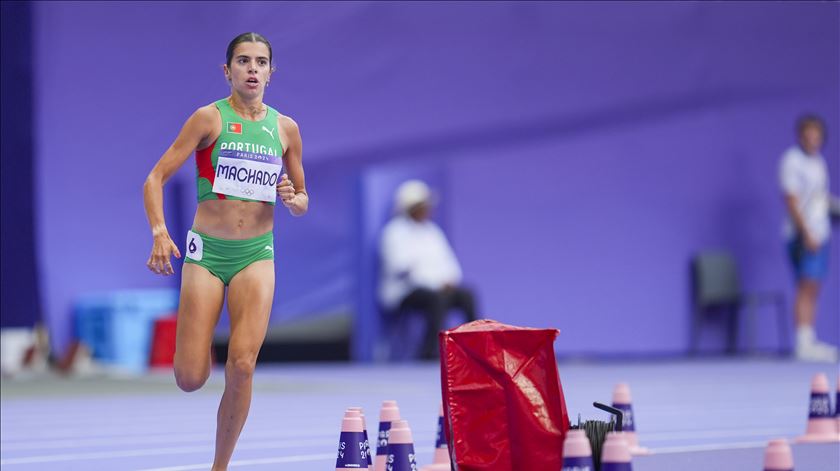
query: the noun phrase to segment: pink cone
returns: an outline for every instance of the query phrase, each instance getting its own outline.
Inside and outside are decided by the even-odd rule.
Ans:
[[[765,450],[764,471],[793,471],[794,467],[791,449],[788,443],[785,439],[774,439],[769,442]]]
[[[838,372],[837,388],[835,400],[835,412],[836,426],[838,438],[840,438],[840,372]]]
[[[341,432],[336,463],[335,471],[358,471],[359,469],[367,467],[368,460],[367,453],[367,448],[364,442],[364,428],[360,417],[350,411],[347,411],[342,421]]]
[[[614,389],[613,395],[612,406],[622,411],[623,415],[622,431],[628,444],[631,454],[636,455],[646,455],[651,453],[648,449],[640,446],[636,433],[635,426],[635,417],[633,412],[631,395],[629,386],[625,383],[618,383]]]
[[[420,471],[451,471],[451,466],[450,459],[448,451],[448,447],[443,428],[443,409],[441,403],[439,410],[436,446],[433,458],[433,464],[422,467]]]
[[[387,467],[388,471],[413,471],[417,468],[413,442],[413,437],[407,421],[403,420],[398,420],[393,422],[388,441],[387,452]]]
[[[351,411],[357,412],[362,421],[363,426],[365,443],[367,450],[367,455],[368,467],[369,471],[373,471],[373,467],[371,453],[370,442],[363,410],[361,407],[351,407],[346,410]]]
[[[584,430],[580,429],[574,429],[567,432],[563,445],[563,466],[561,471],[582,470],[594,470],[591,447],[588,439]]]
[[[632,457],[626,440],[624,437],[624,432],[609,432],[603,446],[601,462],[601,471],[632,471]]]
[[[387,445],[393,421],[400,420],[400,415],[396,400],[387,400],[383,402],[380,412],[380,418],[378,434],[376,438],[377,447],[376,448],[376,454],[373,461],[374,465],[374,471],[386,471],[387,451]]]
[[[831,416],[831,403],[829,395],[828,379],[824,373],[818,373],[812,379],[808,421],[805,435],[801,436],[796,439],[797,442],[832,442],[840,440],[840,436],[837,431],[837,420]]]

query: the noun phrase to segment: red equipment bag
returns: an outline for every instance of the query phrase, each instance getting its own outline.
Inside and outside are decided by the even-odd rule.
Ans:
[[[441,357],[441,379],[444,415],[444,429],[451,459],[455,469],[461,471],[528,471],[560,470],[562,466],[562,447],[569,424],[569,420],[556,363],[553,343],[559,332],[555,329],[539,329],[510,326],[490,320],[479,320],[439,334]]]

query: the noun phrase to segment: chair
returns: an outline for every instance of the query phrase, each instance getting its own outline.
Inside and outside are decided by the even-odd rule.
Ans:
[[[730,312],[727,353],[733,353],[737,351],[738,338],[739,312],[746,307],[748,336],[747,341],[748,351],[752,351],[755,344],[755,326],[758,308],[763,305],[774,305],[777,317],[777,331],[779,338],[779,353],[789,352],[789,337],[783,292],[769,292],[743,293],[736,264],[729,252],[716,250],[700,252],[692,260],[693,314],[690,352],[696,353],[699,333],[705,314],[712,310],[721,310]]]
[[[423,312],[415,309],[397,310],[390,310],[380,309],[381,338],[377,350],[376,358],[383,361],[398,362],[410,362],[418,359],[423,342],[426,326]],[[446,330],[453,328],[466,321],[466,316],[456,308],[451,308],[445,317],[441,329]]]
[[[422,313],[412,310],[402,311],[381,309],[381,348],[385,349],[380,351],[378,356],[383,360],[393,362],[413,361],[417,357],[422,339],[422,334],[425,327],[422,320]]]

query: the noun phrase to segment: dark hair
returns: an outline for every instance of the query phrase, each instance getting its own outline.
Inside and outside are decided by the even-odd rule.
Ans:
[[[805,114],[798,118],[796,122],[796,127],[797,137],[801,138],[804,131],[807,127],[815,126],[819,128],[824,138],[826,131],[825,124],[822,118],[815,114]]]
[[[268,47],[269,53],[269,64],[272,60],[272,50],[271,45],[267,39],[258,33],[252,32],[243,33],[234,38],[228,45],[226,53],[226,63],[229,68],[231,66],[234,50],[237,45],[244,42],[262,42]]]

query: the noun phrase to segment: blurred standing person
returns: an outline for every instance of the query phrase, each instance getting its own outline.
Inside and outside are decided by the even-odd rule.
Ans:
[[[277,197],[293,216],[301,216],[308,210],[308,196],[305,190],[301,137],[296,123],[262,102],[273,71],[271,44],[258,33],[243,33],[229,42],[223,71],[232,91],[228,97],[200,108],[189,117],[175,140],[150,172],[144,185],[144,203],[153,238],[153,247],[146,266],[156,274],[173,275],[170,255],[180,258],[180,252],[170,238],[163,214],[163,186],[194,151],[196,157],[198,204],[192,228],[187,234],[186,257],[182,272],[174,366],[176,382],[186,392],[196,391],[206,382],[211,370],[210,350],[214,329],[219,319],[226,291],[231,327],[231,332],[225,371],[225,387],[217,414],[216,445],[212,471],[226,470],[250,407],[253,375],[258,353],[264,340],[271,310],[275,284],[273,231],[275,202]]]
[[[830,245],[830,215],[831,197],[829,193],[829,180],[825,161],[821,153],[825,135],[825,125],[820,117],[813,115],[805,115],[796,122],[798,145],[790,148],[783,154],[780,166],[780,181],[786,204],[787,214],[784,229],[787,240],[787,249],[792,263],[796,281],[796,292],[794,310],[797,329],[796,336],[795,354],[798,359],[814,361],[837,361],[838,355],[837,348],[817,340],[814,326],[820,288],[828,272]]]
[[[409,310],[416,310],[423,313],[427,324],[421,354],[424,359],[435,358],[439,353],[437,335],[443,325],[444,317],[451,308],[457,308],[463,312],[468,322],[476,319],[475,299],[472,291],[461,285],[463,271],[442,229],[430,219],[433,200],[430,189],[423,181],[409,180],[400,185],[395,194],[394,208],[396,214],[383,229],[380,247],[381,264],[380,303],[392,315],[398,315]]]

